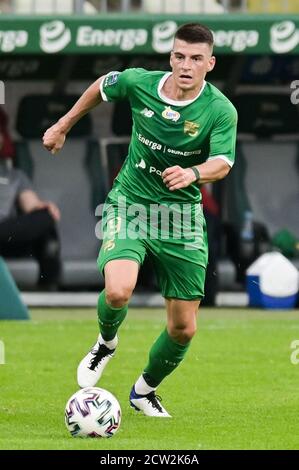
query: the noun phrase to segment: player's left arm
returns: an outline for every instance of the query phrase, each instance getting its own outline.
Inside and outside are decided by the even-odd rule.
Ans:
[[[162,174],[163,181],[169,189],[171,191],[184,188],[197,181],[201,184],[212,182],[222,179],[229,173],[231,166],[225,161],[219,158],[214,158],[194,167],[185,169],[177,165],[166,169]],[[194,168],[197,169],[198,173],[194,171]]]

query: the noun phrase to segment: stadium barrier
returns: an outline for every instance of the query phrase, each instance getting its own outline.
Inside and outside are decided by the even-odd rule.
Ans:
[[[27,308],[21,299],[19,291],[3,259],[0,256],[0,320],[6,319],[7,320],[17,319],[24,320],[29,320],[29,313]]]

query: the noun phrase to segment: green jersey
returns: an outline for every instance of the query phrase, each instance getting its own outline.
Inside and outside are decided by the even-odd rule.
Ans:
[[[237,114],[233,105],[216,87],[205,81],[196,99],[185,101],[174,101],[163,95],[162,89],[164,84],[172,72],[154,71],[149,71],[139,68],[133,68],[120,72],[110,72],[101,83],[101,93],[104,101],[112,101],[128,99],[131,105],[133,121],[132,136],[127,157],[109,195],[111,200],[116,200],[119,195],[124,196],[129,203],[138,203],[149,204],[157,202],[162,204],[177,203],[198,203],[202,200],[198,184],[194,183],[187,187],[171,192],[162,181],[162,174],[165,169],[176,165],[185,168],[200,164],[210,159],[221,158],[232,167],[234,161],[235,153]]]

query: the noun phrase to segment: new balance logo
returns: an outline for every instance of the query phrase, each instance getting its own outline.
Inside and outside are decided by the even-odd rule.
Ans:
[[[149,108],[145,108],[139,113],[143,115],[145,115],[143,116],[150,118],[154,116],[152,115],[156,114],[151,110],[147,109]]]

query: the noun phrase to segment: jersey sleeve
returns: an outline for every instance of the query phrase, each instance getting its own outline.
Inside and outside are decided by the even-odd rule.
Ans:
[[[138,77],[138,69],[131,68],[126,70],[122,72],[114,71],[110,72],[105,76],[100,85],[100,90],[102,97],[104,101],[115,101],[124,99],[129,98],[130,93],[134,86]]]
[[[220,158],[227,162],[231,166],[233,166],[235,158],[236,137],[237,129],[237,112],[233,105],[229,103],[217,118],[211,133],[210,140],[210,149],[208,161],[216,158]]]

